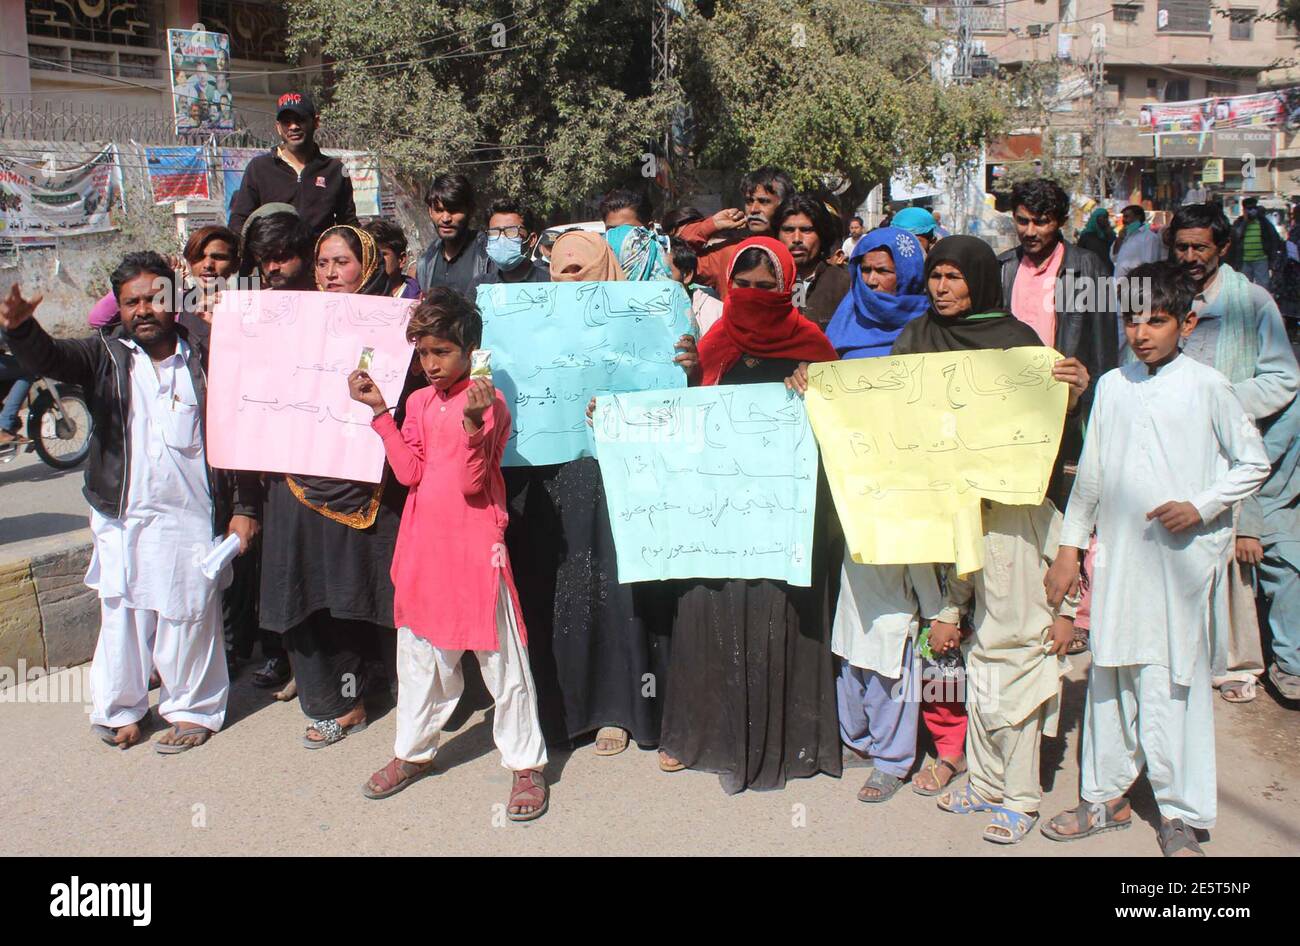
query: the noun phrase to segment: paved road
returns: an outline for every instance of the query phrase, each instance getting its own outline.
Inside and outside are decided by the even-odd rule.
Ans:
[[[19,455],[8,463],[0,463],[0,564],[45,553],[58,551],[91,540],[88,525],[89,508],[81,493],[84,466],[65,471],[54,470],[40,461],[33,452]]]
[[[11,763],[0,768],[0,797],[5,800],[5,829],[0,834],[0,854],[228,854],[232,855],[533,854],[903,854],[1003,856],[1158,855],[1149,790],[1135,792],[1142,821],[1130,830],[1068,845],[1050,842],[1036,833],[1015,849],[1000,848],[980,840],[981,820],[941,813],[930,800],[905,790],[884,806],[868,806],[855,801],[861,770],[841,780],[823,777],[792,782],[784,791],[727,797],[710,774],[662,774],[653,752],[632,749],[614,758],[597,758],[589,747],[553,756],[547,773],[554,784],[551,813],[534,824],[494,826],[509,785],[491,743],[490,720],[476,712],[445,742],[437,775],[384,802],[369,801],[358,793],[363,780],[390,757],[394,714],[375,720],[367,731],[326,749],[308,752],[298,744],[305,722],[297,706],[277,704],[247,684],[247,670],[234,689],[229,727],[203,748],[175,758],[159,756],[145,745],[123,753],[93,740],[80,703],[0,703],[0,743]],[[1235,707],[1216,700],[1220,817],[1206,850],[1211,855],[1296,855],[1300,845],[1300,717],[1265,694],[1253,704]],[[1044,743],[1045,809],[1052,814],[1075,800],[1083,663],[1066,684],[1065,738]]]

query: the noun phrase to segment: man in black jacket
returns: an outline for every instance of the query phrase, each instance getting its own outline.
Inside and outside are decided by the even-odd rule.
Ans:
[[[417,279],[421,293],[426,293],[435,286],[448,286],[473,300],[473,286],[482,281],[490,269],[486,236],[470,226],[476,207],[476,196],[471,182],[464,174],[448,173],[435,177],[425,197],[429,215],[436,228],[436,236],[423,253],[417,264]]]
[[[157,253],[128,254],[110,278],[123,323],[117,332],[73,340],[55,340],[31,317],[42,298],[25,299],[16,284],[0,305],[0,321],[18,358],[32,372],[83,387],[95,424],[83,491],[90,505],[94,553],[86,581],[101,599],[101,627],[92,668],[92,728],[108,744],[126,748],[142,740],[141,721],[149,709],[149,675],[155,667],[161,679],[160,714],[173,726],[155,746],[161,754],[179,753],[204,743],[224,722],[229,683],[223,644],[220,576],[210,580],[199,566],[219,536],[234,535],[242,552],[257,532],[256,511],[246,500],[252,494],[250,477],[217,473],[207,465],[204,421],[207,389],[203,348],[190,344],[174,318],[174,272]]]
[[[248,162],[240,188],[231,204],[229,227],[237,233],[242,233],[243,225],[253,211],[266,203],[285,203],[294,206],[316,239],[326,228],[338,224],[356,224],[358,220],[354,202],[352,183],[340,160],[324,156],[314,139],[320,121],[312,98],[305,93],[291,92],[279,97],[276,125],[282,144]]]

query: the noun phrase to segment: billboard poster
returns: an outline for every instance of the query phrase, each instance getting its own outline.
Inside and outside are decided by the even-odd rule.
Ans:
[[[204,200],[209,199],[208,164],[204,148],[197,146],[180,146],[176,147],[151,147],[146,149],[149,181],[155,204],[173,203],[179,200],[199,199]]]
[[[178,133],[232,132],[235,126],[232,94],[229,79],[230,47],[228,34],[205,31],[169,29],[168,40],[171,86],[175,127]]]
[[[1287,123],[1292,109],[1287,105],[1295,96],[1294,88],[1239,96],[1207,98],[1187,101],[1146,104],[1139,109],[1138,125],[1140,133],[1151,134],[1206,132],[1218,129],[1265,128],[1275,127]]]
[[[58,237],[105,232],[115,228],[109,211],[122,205],[123,183],[118,148],[110,143],[84,163],[59,168],[52,153],[45,164],[28,163],[0,157],[0,240],[14,240],[25,244],[48,243]]]

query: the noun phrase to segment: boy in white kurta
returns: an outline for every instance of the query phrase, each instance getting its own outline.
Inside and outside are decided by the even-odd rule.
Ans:
[[[1256,491],[1270,471],[1261,438],[1223,375],[1180,354],[1178,344],[1194,329],[1193,287],[1174,264],[1156,263],[1134,270],[1132,277],[1149,280],[1150,292],[1143,309],[1125,315],[1125,335],[1139,362],[1108,372],[1098,383],[1087,438],[1061,533],[1061,553],[1048,577],[1049,595],[1056,596],[1077,580],[1078,559],[1095,526],[1098,544],[1093,592],[1092,661],[1083,734],[1081,805],[1044,824],[1042,833],[1056,840],[1070,840],[1129,826],[1132,814],[1124,796],[1144,765],[1161,813],[1160,844],[1166,856],[1202,854],[1192,828],[1211,828],[1217,812],[1210,665],[1211,622],[1217,596],[1224,594],[1232,529],[1231,506]]]
[[[940,807],[955,814],[990,811],[993,818],[982,834],[987,841],[1003,844],[1018,844],[1037,821],[1041,795],[1038,754],[1042,735],[1056,736],[1060,699],[1060,679],[1069,666],[1064,656],[1073,636],[1073,619],[1077,602],[1070,598],[1054,607],[1047,602],[1043,581],[1057,550],[1062,516],[1049,499],[1036,506],[1007,505],[984,501],[985,562],[982,570],[961,578],[950,564],[947,575],[948,605],[968,611],[973,598],[972,633],[962,644],[966,670],[968,724],[966,750],[970,776],[967,786],[946,792],[937,799]]]

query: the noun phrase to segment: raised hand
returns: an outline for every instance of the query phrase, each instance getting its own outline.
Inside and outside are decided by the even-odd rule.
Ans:
[[[747,217],[744,211],[736,208],[729,208],[718,211],[711,217],[715,227],[719,230],[737,229],[745,225]]]
[[[494,398],[494,386],[491,380],[485,377],[473,378],[468,389],[464,413],[466,424],[477,430],[482,424],[483,415],[492,405]]]
[[[356,369],[348,377],[349,393],[352,399],[371,407],[377,414],[386,409],[386,403],[381,391],[365,370]]]
[[[0,324],[8,331],[15,329],[33,317],[34,311],[43,299],[43,294],[38,294],[30,299],[23,298],[19,285],[16,283],[11,286],[9,293],[0,303]]]
[[[688,377],[694,375],[699,366],[699,359],[696,341],[692,335],[685,334],[680,337],[674,348],[681,353],[674,357],[674,362],[682,367]]]

